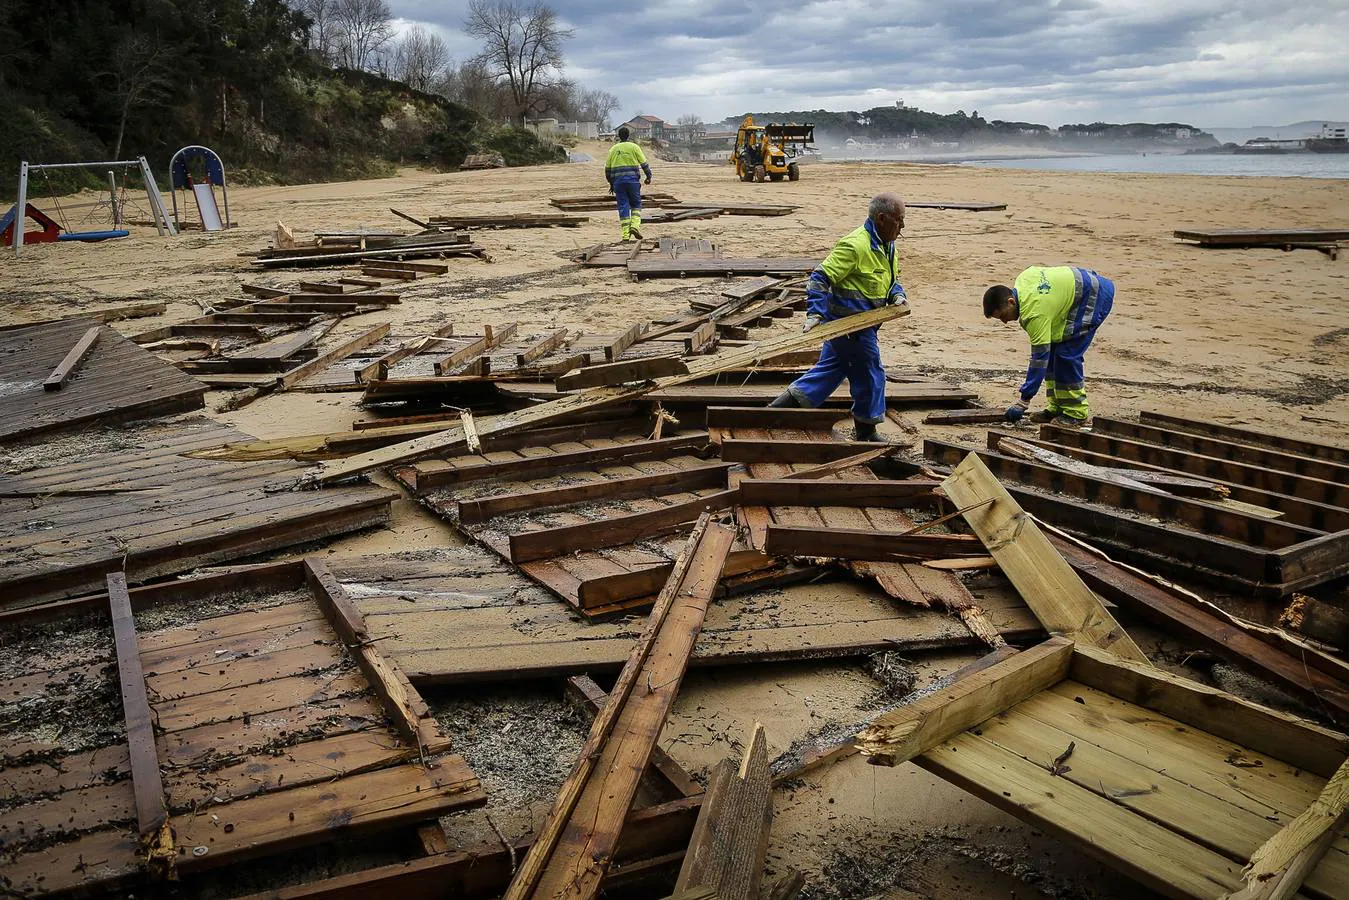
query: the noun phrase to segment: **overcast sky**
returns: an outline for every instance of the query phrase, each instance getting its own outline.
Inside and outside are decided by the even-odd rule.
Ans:
[[[551,5],[575,35],[566,43],[567,76],[585,86],[612,91],[622,102],[619,120],[644,112],[672,120],[691,112],[710,122],[748,111],[856,110],[903,101],[933,112],[978,111],[984,118],[1032,121],[1055,126],[1079,122],[1179,121],[1206,127],[1277,125],[1312,119],[1349,119],[1349,1],[1307,0],[1287,4],[1261,0],[821,0],[806,3],[735,0],[559,0]],[[417,22],[438,28],[459,61],[478,50],[461,29],[468,0],[388,0],[403,24]]]

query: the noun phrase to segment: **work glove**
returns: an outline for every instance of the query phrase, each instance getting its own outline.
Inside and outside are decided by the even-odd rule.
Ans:
[[[885,299],[885,305],[889,306],[894,305],[908,306],[908,302],[907,297],[902,287],[898,287]]]
[[[1028,404],[1025,400],[1018,399],[1018,401],[1006,410],[1004,414],[1005,421],[1012,423],[1019,422],[1028,410]]]
[[[823,319],[817,315],[811,314],[806,316],[802,328],[802,333],[804,334],[810,332],[813,328],[822,323]]]
[[[644,179],[644,184],[649,186],[652,182],[652,178],[649,176]]]

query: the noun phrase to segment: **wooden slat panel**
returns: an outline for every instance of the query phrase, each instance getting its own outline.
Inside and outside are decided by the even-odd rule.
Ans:
[[[125,577],[120,573],[107,576],[111,621],[117,652],[118,667],[135,799],[135,805],[139,834],[150,840],[166,821],[167,813],[159,760],[156,749],[154,725],[147,696],[147,686],[142,672],[134,622]]]

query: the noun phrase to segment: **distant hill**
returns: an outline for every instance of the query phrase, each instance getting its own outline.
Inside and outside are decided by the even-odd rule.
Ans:
[[[1319,133],[1323,124],[1329,124],[1333,127],[1349,127],[1349,122],[1325,120],[1310,120],[1279,126],[1254,126],[1246,128],[1211,128],[1207,129],[1219,142],[1242,144],[1257,138],[1284,139],[1298,139]]]

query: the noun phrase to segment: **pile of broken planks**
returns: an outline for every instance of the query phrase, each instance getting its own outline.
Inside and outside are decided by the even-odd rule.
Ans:
[[[1174,231],[1173,236],[1182,241],[1192,242],[1200,247],[1236,249],[1266,248],[1287,251],[1298,249],[1318,250],[1335,261],[1344,241],[1349,240],[1349,229],[1322,228],[1318,229],[1298,228],[1249,230],[1237,229],[1183,229]]]
[[[473,257],[484,260],[490,259],[485,249],[473,243],[467,232],[443,232],[437,228],[410,235],[381,232],[317,233],[313,243],[277,246],[246,254],[254,258],[253,265],[263,268],[286,268],[316,266],[337,266],[374,262],[432,258]]]

